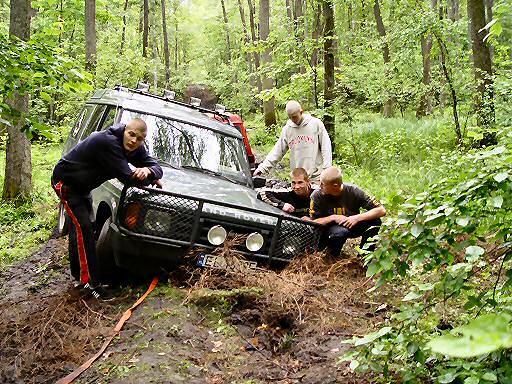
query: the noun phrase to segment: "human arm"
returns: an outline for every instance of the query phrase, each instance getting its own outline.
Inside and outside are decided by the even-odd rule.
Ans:
[[[323,163],[323,167],[324,169],[328,168],[332,166],[332,147],[330,138],[326,129],[324,125],[320,120],[319,127],[319,143],[322,155]]]
[[[264,190],[258,192],[257,197],[264,202],[280,209],[286,212],[292,212],[296,209],[294,206],[286,202],[288,196],[290,192],[288,191]]]
[[[286,138],[286,125],[282,130],[281,134],[278,140],[275,144],[273,148],[266,157],[265,159],[258,167],[254,172],[254,176],[267,173],[281,160],[288,150],[288,144]]]
[[[386,210],[384,206],[380,205],[368,211],[363,213],[350,216],[338,215],[332,215],[340,217],[334,219],[338,224],[351,229],[360,222],[364,221],[368,221],[382,217],[386,215]]]

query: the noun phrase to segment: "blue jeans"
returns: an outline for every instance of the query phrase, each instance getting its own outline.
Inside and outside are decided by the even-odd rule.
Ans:
[[[371,220],[360,222],[351,229],[342,226],[338,224],[332,224],[324,229],[320,242],[321,248],[326,247],[330,254],[335,257],[339,256],[343,247],[343,246],[348,238],[356,238],[361,236],[360,248],[366,243],[369,238],[377,235],[380,229],[382,223],[380,219]],[[369,250],[373,251],[374,245],[369,246]]]

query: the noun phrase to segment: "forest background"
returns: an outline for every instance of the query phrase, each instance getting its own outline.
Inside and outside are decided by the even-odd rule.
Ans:
[[[60,154],[61,147],[78,109],[92,89],[148,81],[154,94],[170,88],[183,98],[187,85],[204,83],[227,107],[240,109],[251,132],[250,141],[263,155],[273,145],[285,120],[284,105],[288,99],[298,99],[306,110],[323,119],[333,142],[335,162],[344,169],[345,177],[380,197],[390,212],[375,253],[365,255],[369,276],[376,276],[376,289],[386,283],[402,285],[407,294],[396,303],[397,311],[383,328],[364,338],[351,340],[355,347],[344,359],[350,359],[353,370],[375,370],[385,382],[397,378],[445,383],[512,382],[510,323],[512,319],[511,284],[512,173],[510,100],[512,95],[512,2],[508,0],[352,1],[334,0],[239,0],[141,1],[1,0],[0,5],[1,132],[0,147],[7,155],[0,161],[3,190],[0,208],[0,268],[5,268],[46,241],[55,224],[55,199],[46,180]]]

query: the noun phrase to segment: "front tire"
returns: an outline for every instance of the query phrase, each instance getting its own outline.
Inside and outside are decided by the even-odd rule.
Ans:
[[[114,283],[120,279],[120,270],[116,264],[112,245],[110,228],[111,218],[108,218],[103,225],[98,239],[96,243],[96,256],[98,275],[101,283]]]

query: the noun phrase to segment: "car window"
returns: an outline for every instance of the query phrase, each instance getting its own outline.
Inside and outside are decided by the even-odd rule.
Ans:
[[[88,121],[84,126],[84,128],[80,131],[79,135],[82,140],[89,136],[93,131],[95,131],[98,126],[100,120],[107,106],[105,105],[97,105]]]
[[[87,122],[90,118],[96,106],[92,105],[86,105],[82,110],[79,115],[71,133],[71,135],[76,137],[81,130],[83,129]]]
[[[116,121],[118,109],[114,107],[108,107],[108,109],[102,123],[101,124],[100,131],[104,130],[116,123]]]

